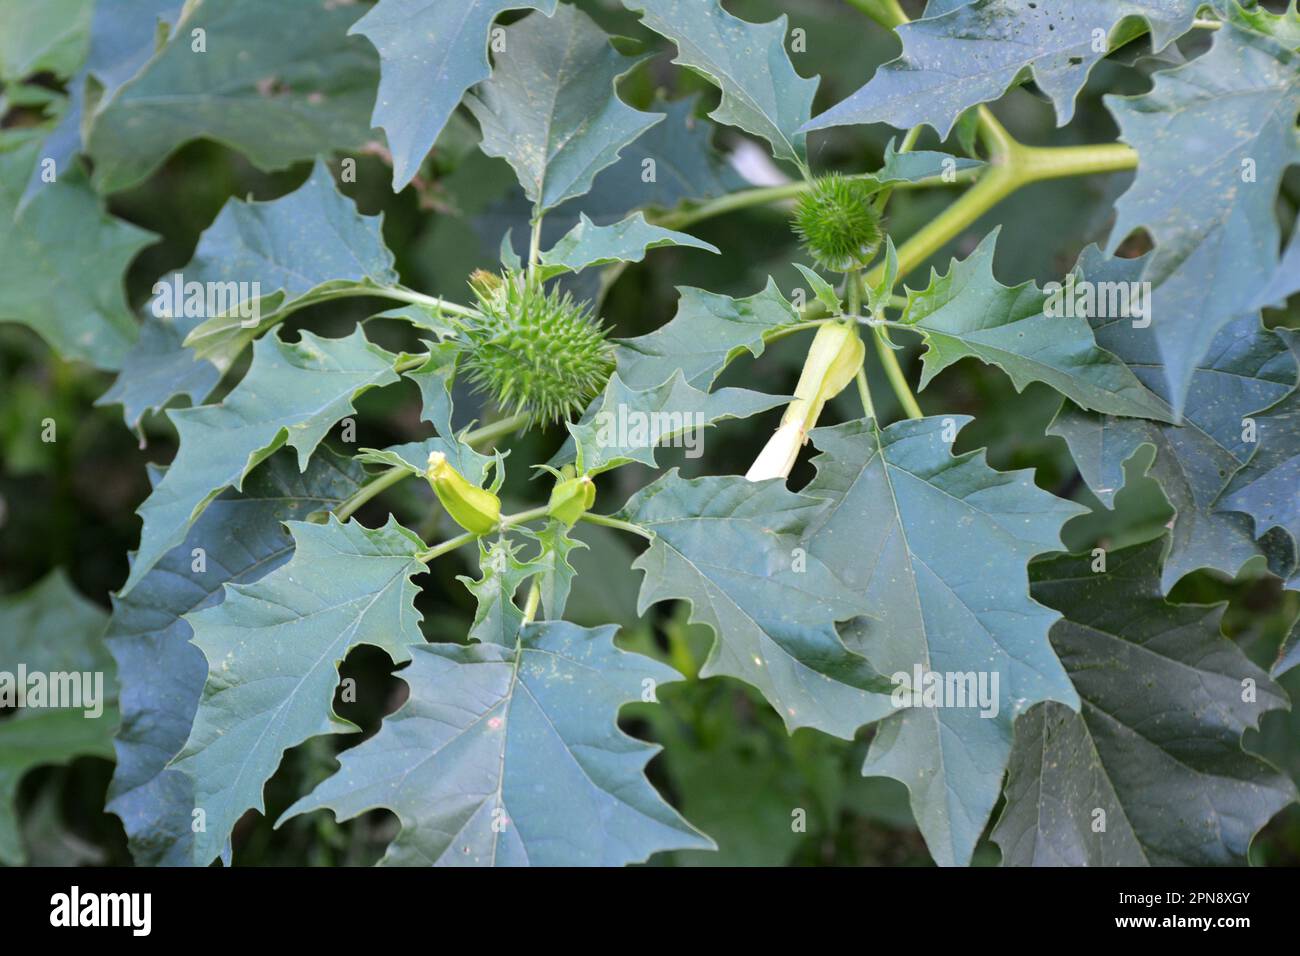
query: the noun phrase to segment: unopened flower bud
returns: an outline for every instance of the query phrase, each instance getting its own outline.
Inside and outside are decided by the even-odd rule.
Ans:
[[[548,504],[548,515],[562,522],[567,526],[571,526],[594,504],[596,493],[595,484],[588,475],[559,481],[553,488]]]
[[[855,328],[848,324],[833,322],[821,326],[813,341],[792,401],[787,408],[780,427],[772,437],[746,474],[747,480],[756,481],[778,477],[787,477],[808,434],[815,425],[826,402],[845,388],[856,376],[864,361],[865,347]]]
[[[470,483],[447,461],[445,454],[435,451],[429,454],[426,476],[442,505],[455,522],[467,531],[477,535],[488,534],[496,528],[500,520],[501,502],[495,494]]]

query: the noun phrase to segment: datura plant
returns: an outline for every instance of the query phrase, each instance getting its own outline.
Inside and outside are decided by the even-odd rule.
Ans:
[[[0,5],[0,306],[1,332],[0,861],[548,865],[853,863],[1219,865],[1300,860],[1300,736],[1290,704],[1300,673],[1300,297],[1300,14],[1294,4],[1188,0],[859,0],[721,5],[720,0],[275,0]]]

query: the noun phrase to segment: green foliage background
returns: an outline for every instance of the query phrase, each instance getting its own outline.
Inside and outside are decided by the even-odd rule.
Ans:
[[[719,852],[683,851],[655,856],[653,864],[924,865],[931,861],[898,782],[859,775],[870,728],[849,743],[806,728],[787,735],[781,719],[755,690],[729,678],[695,679],[711,640],[708,630],[687,624],[685,610],[661,603],[643,617],[635,610],[639,579],[628,538],[585,525],[567,617],[582,625],[620,624],[619,645],[663,659],[692,679],[663,687],[659,706],[629,705],[620,714],[624,729],[665,749],[649,766],[649,778],[684,816],[717,841]],[[28,328],[3,323],[0,341],[0,593],[11,595],[63,567],[79,592],[104,607],[125,578],[140,528],[133,512],[150,492],[145,464],[171,460],[176,433],[158,413],[144,417],[139,438],[124,425],[119,408],[95,405],[114,376],[58,357]],[[476,268],[494,269],[503,229],[526,236],[527,208],[508,164],[479,152],[474,125],[457,113],[412,188],[393,194],[391,168],[379,151],[340,142],[357,161],[357,182],[340,186],[364,214],[382,213],[384,237],[405,285],[465,300],[464,278]],[[953,451],[985,447],[995,469],[1034,468],[1040,487],[1096,509],[1066,526],[1071,549],[1126,546],[1161,536],[1172,513],[1158,485],[1130,465],[1128,484],[1108,512],[1084,485],[1062,439],[1046,434],[1058,397],[1039,383],[1018,394],[999,370],[966,360],[943,372],[920,397],[923,409],[974,416]],[[738,296],[754,294],[772,275],[784,291],[804,284],[785,207],[748,208],[689,228],[724,255],[665,248],[620,271],[604,299],[601,313],[622,338],[650,333],[674,315],[679,285]],[[186,142],[132,186],[108,199],[111,214],[159,236],[133,260],[125,280],[131,306],[143,304],[156,277],[187,263],[201,234],[230,196],[269,200],[297,189],[313,172],[308,160],[276,173],[259,172],[240,151],[205,139]],[[994,272],[1003,285],[1060,278],[1087,244],[1103,238],[1129,174],[1067,179],[1029,186],[998,205],[932,258],[941,271],[1000,226]],[[395,817],[380,810],[342,824],[321,813],[295,818],[276,831],[270,821],[332,771],[341,739],[321,736],[292,750],[267,789],[268,815],[248,815],[235,830],[235,864],[371,864],[395,833]],[[22,840],[33,863],[129,863],[122,824],[102,809],[112,762],[87,757],[27,773],[18,792]],[[753,23],[785,13],[806,33],[806,53],[791,54],[797,71],[823,77],[813,115],[856,91],[898,48],[889,34],[841,0],[735,0],[727,9]],[[1014,88],[993,110],[1020,141],[1045,145],[1113,141],[1119,131],[1099,100],[1103,93],[1144,91],[1157,64],[1139,45],[1095,66],[1070,122],[1058,130],[1050,103],[1032,89]],[[13,98],[21,77],[34,89],[56,89],[78,60],[89,28],[91,0],[60,0],[48,27],[77,23],[32,72],[22,56],[39,47],[40,22],[29,36],[9,29],[28,16],[22,0],[0,0],[0,94],[6,129],[37,122],[41,110]],[[1257,665],[1270,665],[1300,606],[1273,578],[1230,579],[1200,571],[1179,583],[1173,598],[1187,602],[1228,601],[1226,629]],[[619,3],[585,0],[578,4],[611,34],[636,37],[655,53],[621,82],[624,102],[646,111],[664,99],[700,118],[715,106],[719,94],[706,81],[669,65],[671,46],[648,32]],[[359,397],[357,447],[380,448],[425,437],[415,388],[406,381]],[[660,465],[680,465],[685,477],[743,473],[770,433],[766,418],[723,423],[709,435],[701,460],[663,450]],[[405,694],[385,655],[364,647],[348,655],[342,675],[357,679],[359,704],[336,701],[337,712],[371,734]],[[819,169],[877,169],[893,131],[876,124],[811,134],[809,153]],[[473,597],[448,572],[419,578],[425,632],[439,640],[462,640],[474,616]],[[449,531],[427,485],[409,481],[358,514],[371,527],[391,508],[402,523],[437,541]],[[1280,813],[1255,842],[1251,858],[1262,864],[1300,864],[1300,806]],[[375,311],[363,299],[317,305],[292,315],[288,327],[338,337]],[[900,191],[891,202],[887,228],[906,237],[952,199],[943,189]],[[807,344],[793,339],[772,343],[762,363],[765,392],[791,392]],[[1290,773],[1298,779],[1296,716],[1274,712],[1254,741],[1267,754],[1290,741]],[[612,512],[654,472],[636,464],[609,475],[596,509]],[[516,461],[545,461],[561,442],[555,429],[506,441]],[[516,467],[501,493],[510,511],[536,499],[537,487]],[[417,345],[410,328],[393,322],[371,334],[392,352]],[[1300,203],[1300,170],[1285,174],[1281,198],[1293,222]],[[835,400],[827,418],[842,421],[859,414],[852,388]],[[1265,313],[1269,326],[1300,328],[1294,297],[1290,308]],[[747,384],[755,372],[744,358],[723,374],[720,385]],[[455,398],[466,419],[477,417],[476,396],[458,389]],[[882,388],[876,406],[884,421],[903,414]],[[975,862],[995,865],[1000,853],[985,837]],[[807,832],[791,832],[790,807],[807,810]],[[1300,693],[1299,668],[1280,681],[1295,700]],[[57,421],[58,441],[42,442],[40,422]],[[718,128],[719,148],[737,144],[736,130]],[[801,460],[791,482],[797,488],[813,476]],[[917,350],[909,347],[903,367],[918,370]],[[1192,53],[1206,38],[1191,35],[1181,42]],[[928,129],[919,148],[940,147]],[[325,443],[345,450],[335,429]]]

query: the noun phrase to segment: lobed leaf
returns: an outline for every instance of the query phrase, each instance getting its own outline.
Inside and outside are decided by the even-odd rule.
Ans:
[[[121,691],[122,724],[114,741],[118,762],[107,795],[107,809],[121,818],[136,865],[202,865],[209,861],[194,857],[194,794],[190,778],[167,765],[187,743],[208,671],[202,652],[189,642],[194,632],[184,615],[221,603],[226,597],[225,584],[250,584],[284,564],[293,553],[294,541],[281,522],[304,520],[314,512],[334,509],[358,489],[365,475],[359,466],[326,452],[314,456],[306,472],[300,474],[291,453],[282,451],[250,475],[241,492],[225,491],[197,520],[184,541],[166,554],[129,595],[116,597],[105,639],[117,665]]]
[[[1297,379],[1296,363],[1279,336],[1262,328],[1257,314],[1246,315],[1232,321],[1219,332],[1212,347],[1193,373],[1181,426],[1134,419],[1115,419],[1063,405],[1047,431],[1065,439],[1086,483],[1108,508],[1123,485],[1125,463],[1147,445],[1156,453],[1148,474],[1159,483],[1175,512],[1162,573],[1162,585],[1167,592],[1183,575],[1200,568],[1213,568],[1234,577],[1246,562],[1261,553],[1245,516],[1216,511],[1215,502],[1257,447],[1243,439],[1243,421],[1294,389]],[[1126,363],[1162,401],[1169,393],[1154,327],[1137,328],[1125,317],[1089,317],[1100,345]],[[1093,246],[1079,260],[1080,277],[1098,283],[1140,281],[1144,260],[1107,259]]]
[[[1257,32],[1235,6],[1230,8],[1207,53],[1185,65],[1155,74],[1153,90],[1135,97],[1107,97],[1106,101],[1120,127],[1121,139],[1137,149],[1140,158],[1136,181],[1117,203],[1118,218],[1111,235],[1110,252],[1135,229],[1143,226],[1156,240],[1142,277],[1155,287],[1152,327],[1163,366],[1168,400],[1177,415],[1183,412],[1197,363],[1206,355],[1219,331],[1236,317],[1249,312],[1274,273],[1280,241],[1274,203],[1285,168],[1298,160],[1295,126],[1300,106],[1300,53],[1280,39]]]
[[[678,369],[669,380],[647,389],[634,389],[627,386],[616,372],[581,422],[567,424],[585,473],[594,474],[636,461],[655,467],[655,447],[681,437],[691,457],[698,457],[705,428],[723,419],[745,418],[787,402],[789,396],[775,396],[740,388],[723,388],[711,393],[699,390],[686,383],[682,372]],[[567,444],[562,454],[571,448]]]
[[[638,212],[612,225],[598,226],[584,213],[580,214],[580,221],[551,248],[541,254],[541,279],[546,280],[568,272],[576,273],[588,268],[620,262],[641,262],[648,250],[668,246],[691,247],[721,254],[717,247],[687,234],[649,224],[642,213]]]
[[[7,131],[0,138],[0,291],[0,321],[13,321],[29,326],[63,357],[84,361],[100,368],[112,369],[121,366],[138,333],[123,291],[123,276],[134,257],[155,239],[154,234],[112,217],[76,169],[57,170],[55,182],[43,183],[26,204],[20,207],[21,191],[30,174],[40,171],[44,156],[42,144],[30,134]]]
[[[379,0],[348,31],[363,35],[373,44],[381,57],[381,74],[371,122],[385,130],[393,160],[393,189],[398,192],[415,177],[422,162],[467,91],[490,75],[487,53],[489,35],[494,21],[504,11],[528,8],[553,16],[557,0]]]
[[[325,339],[304,330],[298,343],[286,343],[273,334],[256,342],[252,364],[243,381],[219,404],[167,411],[178,431],[179,449],[165,476],[138,510],[143,522],[140,547],[122,593],[126,595],[169,550],[184,539],[194,521],[220,492],[229,486],[238,489],[250,471],[286,443],[297,450],[300,470],[304,470],[313,451],[334,424],[353,411],[352,400],[367,389],[398,381],[392,366],[396,357],[367,341],[360,328],[345,338]]]
[[[618,515],[654,533],[652,544],[632,565],[645,573],[638,604],[638,614],[659,600],[682,599],[691,603],[691,622],[707,624],[717,636],[699,676],[728,675],[754,685],[777,711],[790,732],[806,725],[849,740],[859,727],[891,713],[887,682],[862,658],[843,645],[835,625],[875,611],[864,595],[842,583],[831,566],[805,547],[807,529],[824,506],[815,498],[787,491],[779,481],[754,484],[733,475],[683,480],[674,469],[632,497]]]
[[[624,734],[615,723],[621,705],[681,676],[670,668],[651,659],[616,649],[613,626],[587,630],[561,621],[527,624],[512,646],[432,644],[413,647],[411,666],[400,673],[411,689],[407,703],[371,738],[340,756],[340,770],[286,812],[282,819],[328,807],[341,821],[382,806],[397,814],[402,828],[381,862],[388,865],[557,866],[615,866],[644,861],[654,853],[674,849],[712,849],[712,842],[693,828],[663,800],[645,778],[642,769],[658,749]]]
[[[7,707],[16,702],[17,693],[27,694],[28,686],[21,684],[20,667],[28,675],[43,674],[48,684],[56,674],[76,674],[84,703],[90,706],[96,680],[102,681],[102,696],[90,707],[61,707],[48,695],[40,707],[34,699],[0,723],[0,864],[21,865],[27,861],[16,820],[18,789],[24,775],[37,766],[68,763],[81,756],[113,757],[112,737],[118,721],[116,678],[112,660],[101,640],[108,615],[77,592],[63,570],[56,569],[23,592],[0,597],[0,693]]]
[[[258,0],[192,0],[166,42],[147,64],[101,105],[85,144],[94,161],[93,184],[101,194],[124,190],[146,179],[169,154],[191,139],[208,138],[236,148],[261,169],[275,170],[342,148],[360,149],[371,137],[367,116],[378,74],[376,58],[363,41],[347,38],[347,29],[360,14],[351,4],[323,4],[317,0],[278,0],[272,6]],[[204,51],[196,50],[193,30],[203,30]]]
[[[949,442],[969,417],[955,416],[900,422],[882,430],[869,420],[814,430],[810,438],[823,453],[812,461],[818,472],[803,494],[825,504],[801,535],[809,554],[832,566],[874,619],[846,632],[846,643],[901,688],[914,687],[915,668],[941,676],[969,674],[987,683],[986,707],[969,700],[962,706],[907,706],[882,721],[868,751],[863,774],[896,778],[909,788],[914,815],[933,857],[941,865],[967,865],[997,799],[1012,746],[1012,727],[1016,717],[1038,701],[1051,700],[1076,708],[1079,700],[1046,637],[1058,615],[1030,598],[1026,566],[1035,555],[1060,549],[1060,527],[1085,509],[1036,488],[1031,471],[1000,473],[989,468],[978,451],[953,457]]]
[[[614,51],[607,36],[588,16],[572,6],[561,4],[550,19],[534,13],[504,29],[506,53],[500,54],[491,77],[465,101],[482,128],[482,150],[488,155],[504,158],[515,171],[536,216],[590,190],[596,174],[616,161],[622,149],[664,116],[636,111],[618,99],[614,83],[639,62]]]
[[[180,754],[169,765],[191,779],[196,809],[203,811],[205,828],[194,835],[194,859],[203,865],[219,855],[228,866],[231,859],[230,833],[248,809],[264,810],[262,791],[287,750],[316,735],[353,732],[358,729],[332,712],[339,665],[352,648],[365,643],[385,651],[396,664],[409,660],[409,645],[422,640],[413,576],[426,570],[417,557],[424,542],[391,519],[384,527],[372,530],[353,522],[342,524],[332,517],[327,525],[289,522],[295,549],[291,560],[255,583],[228,585],[224,601],[185,616],[194,631],[192,642],[206,657],[208,674],[190,734]]]
[[[687,384],[698,389],[709,389],[726,365],[745,351],[755,357],[762,355],[766,336],[799,323],[800,317],[770,277],[764,290],[749,297],[735,298],[694,288],[682,288],[676,314],[670,321],[653,332],[636,338],[619,340],[616,349],[617,374],[630,387],[643,389],[663,383],[680,369]]]
[[[195,253],[186,265],[161,277],[148,306],[139,343],[125,358],[120,376],[98,404],[122,404],[128,425],[138,429],[144,413],[160,409],[180,394],[198,404],[210,394],[221,374],[262,331],[283,320],[290,311],[304,308],[344,291],[396,284],[397,276],[381,233],[381,217],[364,217],[336,187],[328,166],[317,160],[310,176],[297,190],[269,202],[230,200],[200,237]],[[201,302],[191,302],[184,288],[190,283],[199,283],[205,291]],[[221,290],[211,301],[218,311],[209,315],[209,290]],[[183,294],[178,302],[174,291],[178,281]]]
[[[1108,555],[1106,571],[1094,573],[1092,556],[1067,556],[1035,563],[1031,570],[1034,597],[1064,613],[1050,637],[1083,703],[1078,714],[1054,702],[1037,705],[1018,721],[1004,810],[992,834],[1008,865],[1165,866],[1245,865],[1251,839],[1278,810],[1297,799],[1295,785],[1275,768],[1242,750],[1242,735],[1268,711],[1287,707],[1285,695],[1220,632],[1221,609],[1166,604],[1159,574],[1162,544],[1157,540]]]
[[[806,166],[806,142],[801,127],[809,118],[818,80],[799,77],[785,49],[787,19],[784,15],[767,24],[753,24],[726,13],[718,0],[623,0],[625,6],[641,15],[644,26],[674,42],[679,51],[674,61],[704,76],[721,89],[721,103],[709,116],[718,122],[739,127],[770,142],[776,157]]]
[[[1030,74],[1055,106],[1059,126],[1073,119],[1075,100],[1093,66],[1108,54],[1112,40],[1125,40],[1136,34],[1130,18],[1140,18],[1150,25],[1153,49],[1159,50],[1192,27],[1201,0],[1091,0],[1085,7],[1072,0],[931,0],[924,18],[897,27],[903,54],[880,67],[864,87],[802,127],[807,130],[838,126],[884,122],[901,130],[927,123],[946,139],[965,110],[999,98],[1006,90]]]
[[[1107,414],[1173,420],[1168,407],[1147,389],[1128,367],[1097,345],[1087,319],[1076,315],[1048,316],[1048,297],[1031,281],[1010,288],[1000,284],[993,275],[993,258],[998,230],[993,231],[966,260],[954,260],[946,276],[932,271],[929,285],[921,291],[907,290],[907,304],[899,321],[923,335],[926,343],[920,387],[924,388],[937,373],[969,355],[1005,370],[1019,392],[1034,380],[1047,383],[1082,407]]]

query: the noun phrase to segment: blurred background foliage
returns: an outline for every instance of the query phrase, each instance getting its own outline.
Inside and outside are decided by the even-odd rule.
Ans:
[[[661,689],[659,706],[632,704],[621,712],[625,730],[665,747],[648,768],[653,781],[680,810],[719,844],[717,855],[694,852],[657,856],[651,864],[927,865],[930,861],[898,782],[859,776],[869,728],[849,743],[804,728],[791,736],[760,695],[730,678],[697,679],[711,636],[668,605],[638,616],[634,542],[604,528],[584,526],[568,617],[581,624],[620,623],[622,646],[666,660],[689,678]],[[171,460],[175,433],[163,414],[145,420],[142,441],[124,426],[118,407],[95,407],[112,376],[60,360],[27,328],[0,324],[0,593],[14,593],[62,566],[85,595],[107,607],[109,592],[121,585],[140,529],[133,512],[148,493],[145,463]],[[465,302],[465,277],[476,268],[495,268],[502,234],[526,237],[527,206],[506,162],[481,155],[473,122],[459,114],[446,129],[413,186],[394,196],[381,148],[356,154],[357,181],[340,186],[366,215],[382,213],[384,234],[405,285]],[[1162,534],[1172,513],[1159,487],[1132,461],[1128,484],[1108,512],[1086,490],[1061,440],[1044,434],[1060,399],[1041,384],[1017,394],[1004,374],[967,359],[941,374],[919,398],[924,411],[973,415],[954,451],[985,447],[995,469],[1034,468],[1039,486],[1093,508],[1065,529],[1072,550],[1136,543]],[[787,209],[776,205],[732,212],[689,228],[724,251],[722,257],[668,248],[582,292],[601,296],[601,314],[619,337],[645,334],[673,317],[678,285],[749,296],[772,276],[788,295],[801,283]],[[129,301],[140,307],[157,277],[188,262],[200,234],[231,196],[270,200],[296,189],[309,175],[310,163],[267,175],[221,144],[197,140],[176,151],[144,184],[111,197],[109,211],[160,236],[135,259],[126,280]],[[1001,225],[995,273],[1003,283],[1060,278],[1087,244],[1104,239],[1128,174],[1062,180],[1030,186],[1000,204],[926,264],[944,267]],[[332,770],[335,751],[360,737],[314,739],[291,752],[267,789],[268,816],[248,815],[235,832],[235,865],[371,864],[395,832],[396,818],[380,810],[343,825],[319,812],[271,829],[277,814]],[[34,863],[130,863],[119,821],[101,810],[111,766],[88,758],[28,774],[20,793],[24,837]],[[805,51],[791,53],[797,70],[822,76],[814,115],[858,88],[898,47],[891,35],[841,0],[731,0],[728,10],[753,22],[785,14],[806,33]],[[1031,86],[1011,91],[993,110],[1017,138],[1038,145],[1111,141],[1118,131],[1100,101],[1103,92],[1140,92],[1155,64],[1141,41],[1095,69],[1071,124],[1058,130],[1050,104]],[[1202,571],[1180,582],[1175,600],[1229,603],[1224,626],[1256,662],[1267,667],[1300,608],[1261,568],[1247,568],[1236,582]],[[612,0],[581,0],[601,26],[656,53],[621,82],[622,97],[637,107],[700,118],[716,105],[717,91],[669,62],[673,51]],[[407,382],[366,393],[358,403],[356,447],[380,447],[427,436],[415,387]],[[711,430],[698,460],[665,449],[660,460],[690,476],[743,472],[775,424],[775,412]],[[362,647],[347,658],[342,673],[357,680],[357,703],[335,701],[338,713],[371,733],[404,699],[405,687],[378,652]],[[434,641],[463,641],[474,609],[451,558],[421,579],[425,634]],[[814,134],[809,147],[814,170],[860,172],[877,168],[892,129],[850,126]],[[432,542],[450,534],[426,484],[408,481],[358,513],[368,525],[389,511]],[[755,383],[768,392],[792,391],[807,343],[797,338],[774,343],[758,362],[745,358],[727,371],[722,384]],[[1300,715],[1272,713],[1248,744],[1299,777]],[[952,187],[895,193],[886,226],[903,240],[953,199]],[[1300,807],[1291,806],[1259,836],[1251,854],[1261,864],[1300,864]],[[294,314],[289,326],[337,336],[385,306],[351,298]],[[746,183],[722,158],[736,155],[747,175],[786,176],[732,130],[714,130],[719,182],[732,189]],[[603,478],[597,510],[614,511],[651,473],[632,465]],[[520,463],[547,460],[563,433],[555,428],[500,443]],[[510,510],[543,494],[525,467],[515,467],[502,493]],[[391,349],[415,344],[408,326],[371,324],[371,337]],[[1285,182],[1278,220],[1292,224],[1300,204],[1300,177],[1293,168]],[[852,388],[832,403],[827,423],[860,415]],[[457,393],[458,420],[483,417],[475,395]],[[876,389],[877,409],[886,421],[902,414],[884,387]],[[1296,306],[1266,314],[1268,324],[1300,327]],[[917,147],[963,152],[957,140],[941,144],[928,129]],[[89,0],[60,0],[72,17],[88,20]],[[996,865],[999,850],[985,841],[976,865]],[[33,122],[30,111],[10,109],[5,126]],[[43,420],[58,422],[57,442],[41,441]],[[1281,681],[1300,700],[1300,669]],[[0,32],[14,5],[28,0],[0,0]],[[919,367],[914,345],[903,356],[913,381]],[[548,233],[566,229],[564,208],[549,219]],[[57,77],[42,73],[27,82],[58,89]],[[813,473],[804,461],[791,478],[796,488]],[[1192,54],[1205,36],[1189,35],[1182,49]],[[582,207],[599,219],[599,193]],[[16,54],[0,37],[0,61]],[[869,378],[884,377],[869,354]],[[924,285],[920,270],[906,284]]]

